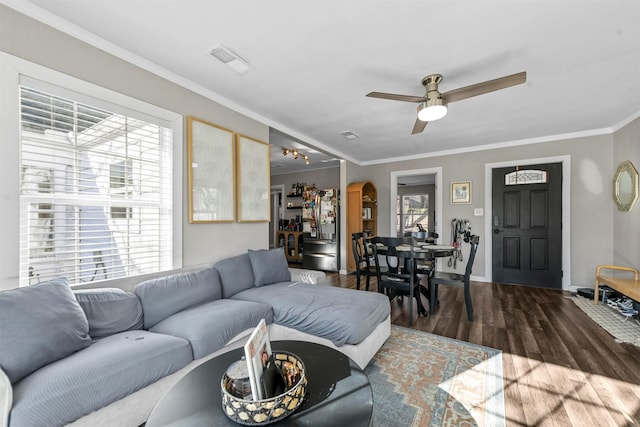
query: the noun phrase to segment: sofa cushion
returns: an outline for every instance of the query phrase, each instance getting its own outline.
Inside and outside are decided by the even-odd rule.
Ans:
[[[141,329],[143,325],[143,314],[141,304],[137,296],[118,288],[96,288],[98,289],[75,290],[74,295],[82,308],[87,318],[89,326],[89,335],[94,339],[111,335],[120,332],[133,329]]]
[[[255,280],[254,282],[255,286],[267,285],[291,280],[291,274],[288,268],[288,264],[283,248],[276,248],[269,250],[249,250],[248,252]]]
[[[142,303],[145,329],[149,329],[162,320],[184,309],[219,299],[222,295],[219,277],[217,271],[212,268],[178,273],[147,280],[135,286],[134,291]]]
[[[273,312],[271,306],[258,302],[240,301],[225,299],[215,301],[181,311],[163,320],[150,329],[153,332],[170,335],[186,339],[190,342],[194,359],[198,359],[222,348],[233,338],[245,330],[255,328],[263,317],[269,325],[273,320]]]
[[[68,285],[66,279],[62,278],[39,284],[0,292],[0,365],[13,384],[45,365],[54,362],[90,345],[91,340],[87,318]]]
[[[182,339],[170,336],[157,334],[141,330],[132,330],[109,336],[95,342],[83,350],[40,369],[16,384],[13,390],[13,407],[11,413],[11,426],[61,426],[108,405],[180,369],[192,361],[191,350],[188,342]]]
[[[214,264],[214,268],[218,271],[222,287],[222,298],[228,298],[240,291],[254,287],[255,282],[249,254],[243,254],[224,259]]]
[[[387,296],[381,293],[360,291],[329,286],[297,283],[291,284],[283,283],[251,288],[236,294],[231,298],[248,301],[257,301],[269,304],[274,308],[274,323],[330,340],[337,346],[348,344],[358,344],[368,336],[390,313],[390,304]]]

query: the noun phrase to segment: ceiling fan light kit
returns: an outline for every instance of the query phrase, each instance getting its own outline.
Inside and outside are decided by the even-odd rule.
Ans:
[[[435,99],[430,99],[425,102],[420,103],[417,107],[417,111],[418,119],[424,122],[429,122],[438,120],[444,117],[447,113],[447,108],[444,102],[440,97]]]
[[[526,72],[518,73],[487,81],[456,89],[441,94],[438,89],[438,85],[442,80],[442,75],[438,74],[432,74],[428,75],[422,79],[422,84],[425,88],[426,92],[424,96],[415,96],[395,94],[379,92],[371,92],[365,96],[384,99],[418,103],[417,110],[417,118],[411,134],[421,133],[425,129],[428,122],[438,120],[444,117],[447,113],[447,107],[448,103],[462,100],[494,91],[521,84],[526,82]]]

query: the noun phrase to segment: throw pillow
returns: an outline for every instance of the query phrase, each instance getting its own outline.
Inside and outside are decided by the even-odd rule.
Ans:
[[[91,340],[87,318],[68,285],[66,279],[62,278],[44,283],[0,292],[0,365],[13,385],[41,367],[63,358],[90,345]]]
[[[255,286],[260,286],[283,282],[292,280],[285,254],[283,248],[275,248],[270,250],[249,250],[249,255],[255,279]]]
[[[149,329],[159,322],[176,313],[191,307],[213,301],[221,298],[222,292],[218,272],[210,267],[202,269],[180,272],[144,281],[135,286],[134,291],[141,302],[144,314],[144,328]]]
[[[222,287],[222,294],[223,298],[229,298],[241,291],[252,288],[255,282],[250,259],[249,254],[245,253],[221,260],[214,264],[214,268],[218,271]]]
[[[89,333],[92,338],[99,338],[115,334],[123,331],[135,329],[141,329],[143,325],[143,314],[141,304],[137,296],[118,288],[99,288],[97,289],[91,289],[74,291],[74,295],[82,308],[87,318],[89,327]]]

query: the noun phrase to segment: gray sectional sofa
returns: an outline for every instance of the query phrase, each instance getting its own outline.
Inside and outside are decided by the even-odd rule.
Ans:
[[[0,293],[0,421],[6,426],[138,426],[144,423],[156,403],[167,390],[193,368],[222,353],[242,346],[261,318],[267,319],[271,340],[288,339],[316,342],[339,350],[364,367],[390,335],[389,300],[382,294],[326,286],[324,272],[289,269],[282,249],[254,251],[228,258],[203,268],[173,271],[136,283],[131,278],[111,281],[108,288],[72,290],[63,279]]]

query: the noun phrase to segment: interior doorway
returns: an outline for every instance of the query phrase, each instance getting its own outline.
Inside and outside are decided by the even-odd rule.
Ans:
[[[425,227],[441,236],[442,233],[442,167],[436,168],[431,168],[397,171],[390,172],[390,183],[390,221],[389,236],[393,236],[402,231],[401,225],[399,230],[399,221],[403,219],[398,216],[398,211],[397,204],[399,194],[417,193],[409,188],[424,188],[432,185],[433,193],[429,194],[428,209],[428,222]],[[422,189],[418,192],[422,194]],[[440,242],[440,236],[437,241]]]

